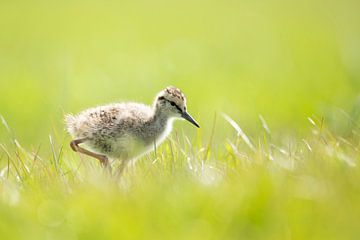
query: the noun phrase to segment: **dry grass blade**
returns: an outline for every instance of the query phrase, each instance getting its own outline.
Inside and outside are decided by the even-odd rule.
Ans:
[[[216,124],[217,115],[215,111],[212,127],[212,129],[209,141],[206,149],[205,154],[204,160],[207,160],[209,158],[211,146],[214,138],[214,136]]]
[[[8,158],[8,167],[8,171],[10,171],[10,163],[9,165],[10,161],[11,163],[14,167],[15,170],[17,174],[16,177],[21,181],[23,180],[19,170],[17,166],[12,159],[11,155],[10,154],[7,150],[5,146],[2,144],[0,144],[0,146],[6,154]]]
[[[51,135],[49,135],[49,139],[51,147],[51,149],[53,157],[54,165],[55,169],[58,173],[59,170],[58,165],[58,157],[56,153],[54,143]]]
[[[266,132],[266,133],[270,135],[271,134],[270,127],[269,129],[268,125],[262,115],[259,115],[259,118],[261,122],[262,126]]]
[[[317,125],[314,120],[310,117],[307,118],[310,123],[315,127],[317,127]]]
[[[308,142],[309,141],[307,141],[304,139],[302,139],[303,142],[309,151],[312,152],[312,148]]]
[[[5,127],[7,131],[11,134],[12,134],[11,130],[9,126],[6,121],[2,115],[0,115],[0,118],[2,123]]]
[[[255,152],[256,151],[254,146],[251,142],[249,138],[247,136],[242,130],[238,124],[227,115],[223,113],[224,114],[222,114],[226,121],[229,122],[232,127],[237,131],[237,135],[240,136],[250,149]]]

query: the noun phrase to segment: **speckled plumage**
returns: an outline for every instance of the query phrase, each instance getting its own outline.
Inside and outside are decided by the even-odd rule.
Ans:
[[[125,162],[129,160],[134,159],[152,150],[155,144],[158,145],[171,133],[173,119],[183,117],[198,126],[196,122],[186,113],[186,99],[183,93],[178,89],[174,87],[168,87],[156,96],[153,106],[149,106],[138,103],[116,103],[97,107],[86,110],[76,115],[68,115],[65,117],[67,130],[74,139],[78,139],[79,143],[83,143],[89,150],[104,157],[119,159]],[[76,152],[77,142],[75,148],[72,144],[72,147]]]

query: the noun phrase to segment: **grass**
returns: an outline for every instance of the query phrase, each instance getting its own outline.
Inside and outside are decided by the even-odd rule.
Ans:
[[[0,236],[4,239],[356,239],[359,234],[358,225],[360,213],[360,193],[358,185],[360,178],[358,166],[359,156],[359,130],[355,125],[346,137],[336,134],[328,128],[325,119],[309,118],[310,130],[304,137],[276,135],[261,116],[262,128],[255,136],[249,137],[232,118],[225,115],[214,120],[214,130],[208,141],[201,142],[199,136],[191,139],[177,132],[154,152],[142,158],[135,164],[129,167],[122,178],[116,179],[108,175],[95,160],[71,152],[65,139],[60,140],[50,135],[49,144],[30,150],[24,149],[12,135],[8,144],[1,143],[0,158]],[[234,127],[234,133],[224,142],[217,142],[216,133],[223,124]],[[4,126],[12,133],[3,118]]]

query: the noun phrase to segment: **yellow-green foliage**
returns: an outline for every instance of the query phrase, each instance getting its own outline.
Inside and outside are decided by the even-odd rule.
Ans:
[[[38,150],[31,152],[22,148],[16,140],[12,141],[13,146],[0,145],[3,151],[0,185],[0,235],[5,239],[15,238],[20,239],[232,239],[356,239],[360,232],[358,228],[360,209],[359,187],[360,175],[358,167],[359,157],[359,133],[356,127],[346,139],[332,134],[321,121],[310,120],[314,125],[311,132],[305,138],[287,137],[277,137],[264,130],[259,131],[258,135],[250,138],[243,132],[228,139],[226,143],[200,143],[183,136],[174,136],[156,151],[128,168],[123,177],[119,179],[108,175],[95,160],[72,153],[67,146],[57,143],[51,138],[49,144],[44,144],[40,148],[51,148],[53,153],[43,156],[37,155]],[[229,121],[239,130],[239,126],[228,117]]]

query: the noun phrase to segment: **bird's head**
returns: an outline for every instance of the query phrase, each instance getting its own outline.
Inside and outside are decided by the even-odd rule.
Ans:
[[[155,107],[156,111],[160,111],[161,113],[165,114],[169,117],[174,117],[181,118],[185,119],[194,125],[199,128],[200,127],[196,121],[187,113],[186,99],[185,95],[181,92],[181,90],[175,87],[171,86],[169,86],[160,92],[157,96],[155,100]]]

